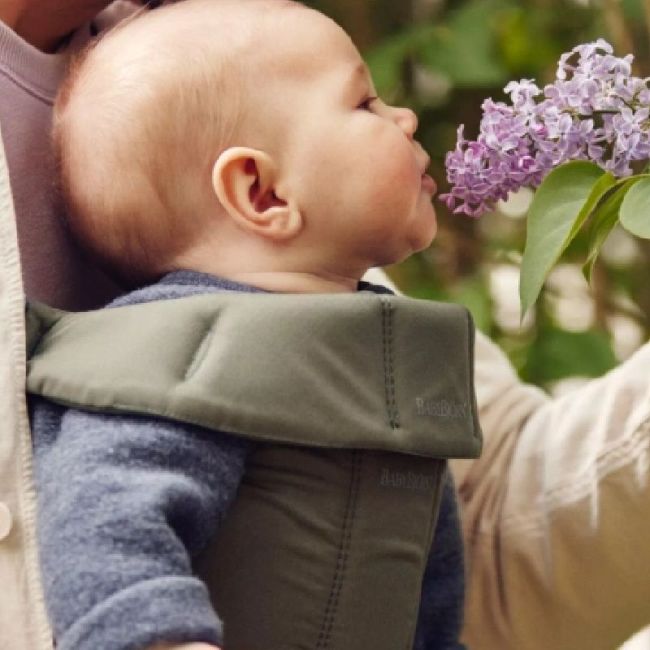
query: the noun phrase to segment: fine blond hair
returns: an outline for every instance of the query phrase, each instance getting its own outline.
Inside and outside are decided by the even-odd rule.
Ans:
[[[240,124],[246,115],[246,54],[255,44],[255,29],[268,9],[295,4],[280,0],[189,0],[139,14],[102,36],[75,61],[57,99],[54,112],[53,143],[60,170],[60,187],[65,201],[70,231],[99,263],[128,285],[149,281],[173,268],[175,258],[200,238],[217,206],[211,187],[211,169],[220,152],[233,143]]]

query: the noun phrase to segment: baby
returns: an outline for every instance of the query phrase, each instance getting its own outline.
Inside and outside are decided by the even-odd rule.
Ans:
[[[367,268],[395,263],[430,245],[437,229],[431,198],[436,186],[426,172],[429,158],[414,138],[418,119],[410,109],[390,107],[378,98],[367,69],[349,37],[329,19],[298,4],[279,0],[265,3],[194,2],[157,10],[105,37],[72,76],[59,101],[56,132],[69,205],[71,228],[91,251],[118,274],[141,284],[173,269],[193,269],[270,290],[301,292],[354,291]]]
[[[418,120],[412,110],[390,106],[378,98],[367,68],[347,34],[324,15],[288,0],[187,0],[141,15],[104,36],[76,65],[56,104],[54,136],[71,230],[90,254],[126,284],[142,287],[113,303],[123,305],[214,292],[335,293],[378,289],[359,282],[370,267],[396,263],[427,247],[435,236],[434,181],[425,173],[430,160],[414,137]],[[33,398],[32,416],[39,501],[39,531],[46,598],[58,650],[82,649],[120,650],[156,647],[216,648],[223,644],[221,621],[201,581],[193,575],[191,562],[214,534],[234,499],[252,445],[244,439],[162,419],[82,412]],[[444,566],[439,573],[432,553],[424,576],[415,645],[419,650],[456,649],[462,608],[462,553],[451,487],[447,484],[441,508]]]

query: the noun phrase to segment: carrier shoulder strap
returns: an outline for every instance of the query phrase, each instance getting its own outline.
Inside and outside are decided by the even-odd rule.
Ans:
[[[232,294],[222,293],[167,300],[71,314],[32,303],[27,310],[28,348],[30,352],[27,391],[65,405],[89,410],[155,415],[261,440],[327,448],[354,448],[392,451],[437,458],[476,457],[482,445],[473,386],[473,324],[467,311],[460,306],[371,293],[323,295],[287,294]]]

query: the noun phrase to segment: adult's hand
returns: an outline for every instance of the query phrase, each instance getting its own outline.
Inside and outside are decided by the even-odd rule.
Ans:
[[[119,8],[122,15],[129,13],[129,6],[147,5],[154,7],[163,4],[163,0],[106,0],[3,0],[0,4],[0,19],[26,41],[43,52],[50,53],[56,51],[70,34],[92,20],[109,5],[121,5]]]
[[[92,19],[100,11],[109,4],[110,0],[95,1],[89,0],[10,0],[0,3],[0,19],[26,41],[38,49],[50,53],[56,51],[66,37],[75,30]]]

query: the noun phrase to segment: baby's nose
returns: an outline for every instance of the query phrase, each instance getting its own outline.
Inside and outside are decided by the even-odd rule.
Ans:
[[[402,107],[396,109],[396,123],[400,126],[407,136],[412,137],[415,133],[418,127],[418,118],[414,111],[408,108]]]

